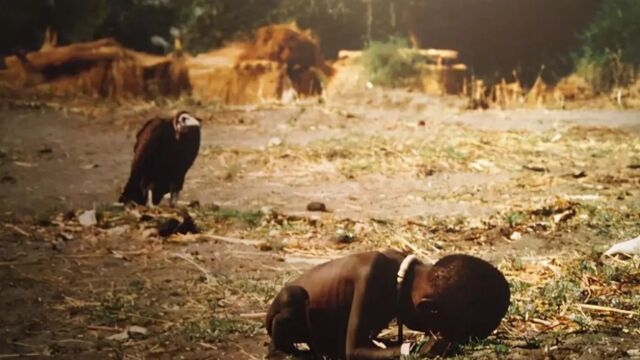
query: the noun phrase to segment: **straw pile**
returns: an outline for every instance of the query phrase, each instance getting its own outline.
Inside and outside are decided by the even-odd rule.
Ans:
[[[275,100],[280,100],[287,89],[294,89],[300,97],[319,95],[322,91],[322,80],[332,72],[322,57],[318,41],[310,32],[301,30],[294,24],[277,24],[258,28],[254,42],[236,42],[219,49],[200,55],[188,61],[189,75],[195,96],[205,101],[216,100],[228,104],[243,104]]]
[[[44,94],[62,96],[82,94],[112,98],[124,98],[146,96],[169,96],[176,95],[190,88],[182,55],[156,56],[137,52],[123,47],[112,39],[102,39],[96,41],[57,47],[53,44],[44,44],[41,50],[5,58],[6,70],[0,71],[0,81],[15,91],[34,91],[39,94]]]

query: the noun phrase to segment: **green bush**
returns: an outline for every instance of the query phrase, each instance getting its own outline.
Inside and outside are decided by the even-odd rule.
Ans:
[[[427,61],[417,53],[413,52],[401,52],[398,50],[408,47],[408,40],[401,38],[392,38],[386,42],[371,42],[369,46],[365,49],[362,60],[373,84],[388,87],[409,87],[419,85],[421,70],[419,66]]]
[[[594,20],[580,36],[581,48],[575,58],[576,72],[589,80],[596,90],[609,90],[613,87],[625,85],[635,80],[635,71],[640,63],[640,12],[640,1],[634,0],[604,0],[599,11]]]

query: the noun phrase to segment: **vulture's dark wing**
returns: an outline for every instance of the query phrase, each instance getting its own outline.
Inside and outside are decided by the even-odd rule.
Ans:
[[[153,169],[154,163],[161,154],[162,146],[166,146],[166,140],[171,138],[173,132],[173,128],[170,121],[155,118],[146,122],[136,135],[136,142],[134,146],[134,155],[131,167],[131,171],[129,179],[120,198],[121,202],[133,201],[139,204],[145,204],[147,200],[147,195],[143,187],[143,183],[148,183],[153,174]]]
[[[136,136],[136,143],[134,147],[134,157],[132,165],[132,174],[143,174],[148,167],[152,164],[154,158],[162,147],[167,145],[164,143],[171,138],[172,127],[170,122],[165,120],[156,118],[148,121],[143,126],[138,132]]]

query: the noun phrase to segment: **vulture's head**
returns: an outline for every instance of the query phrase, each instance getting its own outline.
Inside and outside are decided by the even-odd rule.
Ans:
[[[176,133],[176,137],[179,138],[180,134],[186,133],[188,131],[193,128],[200,128],[200,122],[197,118],[185,111],[182,111],[177,114],[173,120],[173,125]]]

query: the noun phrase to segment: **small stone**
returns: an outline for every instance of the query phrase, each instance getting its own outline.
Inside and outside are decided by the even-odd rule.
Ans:
[[[220,210],[220,206],[214,203],[212,203],[207,206],[207,210],[215,212]]]
[[[145,239],[153,238],[158,236],[158,230],[155,228],[148,228],[142,231],[142,237]]]
[[[51,220],[47,217],[46,216],[42,216],[38,218],[36,222],[38,226],[45,227],[51,226],[52,224]]]
[[[426,121],[425,120],[421,120],[419,121],[418,122],[418,126],[423,127],[426,125]]]
[[[336,243],[341,244],[348,244],[352,242],[353,242],[354,238],[353,236],[346,234],[338,234],[340,235],[335,235],[331,240]]]
[[[64,240],[60,238],[57,238],[53,240],[51,244],[52,245],[52,249],[59,252],[62,252],[66,246],[65,242]]]
[[[141,214],[138,220],[141,222],[148,222],[153,220],[154,218],[153,216],[146,214]]]
[[[74,219],[75,217],[75,212],[73,210],[69,210],[63,214],[63,220],[66,221],[70,221]]]
[[[123,332],[112,335],[108,337],[107,336],[107,340],[116,341],[125,341],[129,339],[129,335],[128,331],[123,331]]]
[[[310,211],[322,212],[326,212],[326,205],[324,204],[325,203],[313,201],[315,202],[310,202],[307,206],[307,210]]]
[[[366,225],[363,223],[357,223],[354,225],[353,232],[356,234],[363,233],[366,229]]]
[[[510,236],[510,239],[516,241],[521,239],[522,238],[522,234],[520,232],[516,231],[517,232],[513,232]]]
[[[97,223],[96,213],[95,210],[89,210],[84,212],[78,216],[78,221],[82,226],[89,227],[96,225]]]
[[[309,225],[313,226],[317,226],[321,223],[321,219],[319,215],[317,215],[313,214],[315,215],[310,215],[307,220],[308,220]]]
[[[355,240],[355,236],[353,233],[343,230],[338,230],[335,236],[331,237],[331,241],[338,244],[347,244],[351,243]]]
[[[572,173],[572,177],[576,179],[578,179],[583,178],[587,176],[586,171],[582,170],[583,171],[577,171]]]
[[[274,209],[268,206],[263,206],[262,208],[261,206],[260,213],[261,213],[266,216],[273,215],[274,213]]]
[[[73,240],[74,237],[73,234],[67,232],[61,231],[61,232],[57,234],[56,238],[64,241],[68,241]]]
[[[469,228],[474,229],[478,229],[483,227],[483,224],[481,220],[477,218],[470,218],[468,224]]]
[[[189,201],[188,207],[191,208],[199,208],[200,206],[200,202],[198,200],[194,200],[190,202]]]
[[[128,225],[122,225],[112,228],[111,228],[106,232],[111,236],[121,236],[128,232],[130,228],[130,226]]]
[[[5,175],[0,179],[0,183],[5,184],[9,184],[14,185],[17,183],[17,179],[14,177],[10,175]]]
[[[268,236],[271,237],[276,237],[280,235],[281,234],[279,230],[273,229],[269,231]]]
[[[268,147],[275,147],[280,146],[283,144],[283,140],[282,139],[277,137],[274,137],[270,139],[268,143]]]
[[[629,356],[636,358],[636,357],[640,357],[640,349],[631,349],[626,351]]]
[[[37,152],[41,155],[50,154],[53,152],[52,148],[48,147],[43,147]]]
[[[133,326],[129,326],[127,330],[128,336],[131,338],[135,338],[137,339],[144,338],[148,335],[149,331],[145,328],[141,326],[137,326],[135,325]]]

